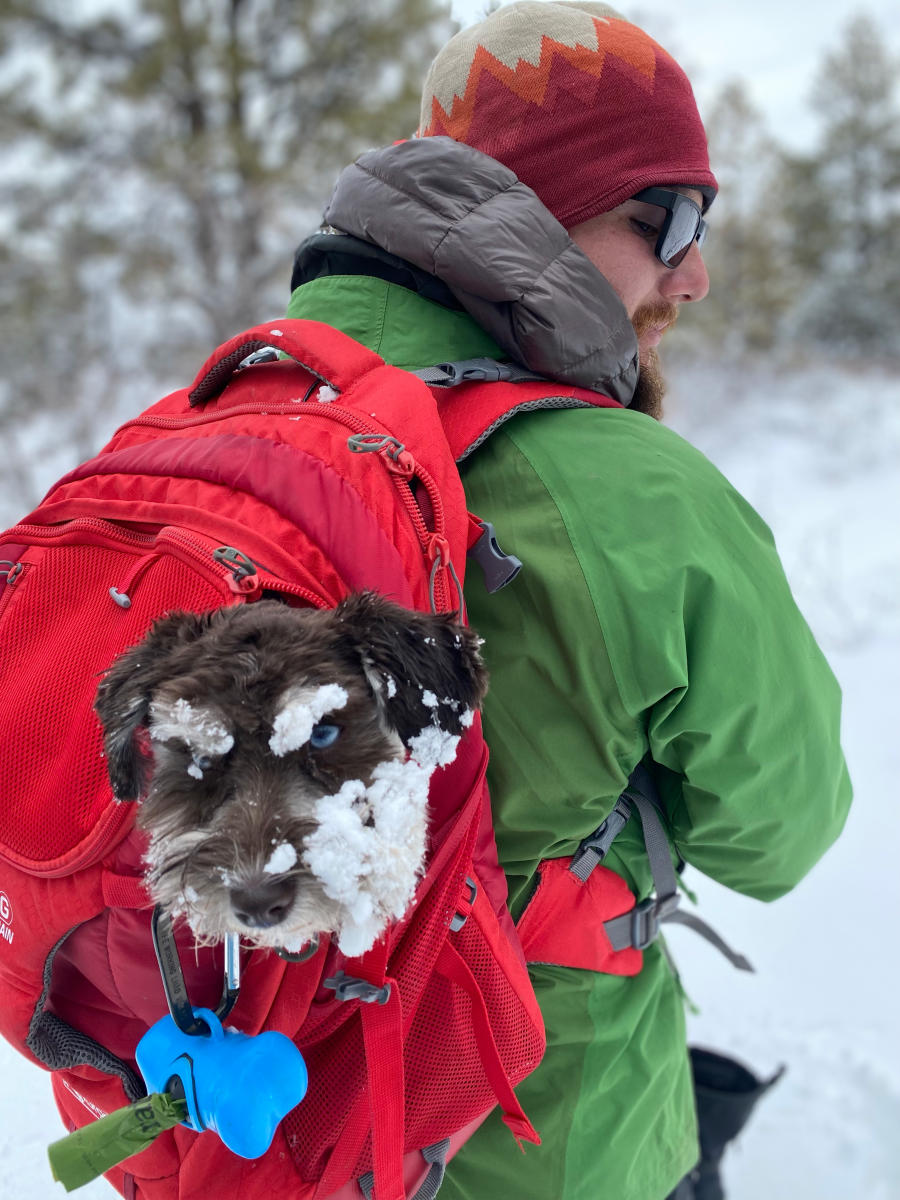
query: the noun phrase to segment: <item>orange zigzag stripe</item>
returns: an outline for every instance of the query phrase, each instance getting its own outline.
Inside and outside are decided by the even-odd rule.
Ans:
[[[543,105],[552,67],[558,55],[565,58],[578,69],[599,79],[602,74],[606,54],[613,54],[645,76],[651,84],[655,76],[657,47],[642,31],[626,22],[616,22],[615,46],[604,45],[611,29],[606,23],[595,19],[598,37],[598,52],[582,46],[569,47],[544,34],[539,62],[536,66],[521,59],[513,70],[508,67],[481,45],[477,46],[467,80],[464,96],[454,96],[450,113],[446,111],[435,96],[432,100],[431,124],[423,135],[432,135],[436,127],[441,126],[456,138],[464,139],[473,118],[475,102],[481,77],[486,71],[521,99]]]

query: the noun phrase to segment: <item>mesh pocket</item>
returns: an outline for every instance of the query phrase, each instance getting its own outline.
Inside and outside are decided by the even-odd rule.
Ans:
[[[120,652],[140,639],[156,617],[171,608],[201,609],[219,607],[223,595],[188,566],[168,556],[158,557],[142,575],[129,608],[120,607],[111,598],[109,588],[119,585],[135,562],[135,553],[101,546],[75,544],[50,546],[27,552],[28,570],[8,595],[0,619],[0,852],[21,868],[41,874],[62,874],[95,857],[130,825],[134,808],[113,803],[102,751],[101,730],[92,706],[100,676]]]
[[[404,1023],[404,1148],[408,1151],[425,1147],[468,1125],[477,1116],[494,1106],[495,1094],[483,1064],[475,1005],[467,991],[441,974],[442,949],[448,938],[462,957],[482,994],[503,1070],[514,1085],[539,1062],[544,1046],[540,1020],[519,993],[517,954],[500,932],[495,914],[483,891],[462,928],[451,933],[450,922],[468,876],[472,876],[473,824],[456,853],[418,898],[413,916],[390,957],[389,974],[399,983]],[[333,1025],[311,1046],[309,1020],[297,1039],[307,1059],[311,1084],[306,1100],[285,1118],[283,1126],[301,1177],[307,1181],[318,1180],[327,1166],[331,1182],[356,1178],[372,1168],[372,1142],[367,1130],[363,1139],[347,1134],[348,1125],[359,1129],[360,1112],[368,1124],[368,1107],[361,1109],[368,1083],[359,1005],[350,1001],[345,1026],[336,1032]]]
[[[478,1024],[472,1000],[463,989],[436,973],[429,982],[406,1045],[407,1141],[410,1147],[425,1146],[467,1124],[471,1119],[495,1104],[496,1099],[484,1066],[476,1032]],[[492,1033],[505,1074],[513,1085],[530,1073],[540,1061],[544,1047],[543,1029],[519,992],[511,968],[515,960],[512,949],[503,954],[503,940],[486,936],[482,923],[496,925],[493,910],[486,904],[478,907],[463,928],[449,937],[474,977],[488,1013]]]

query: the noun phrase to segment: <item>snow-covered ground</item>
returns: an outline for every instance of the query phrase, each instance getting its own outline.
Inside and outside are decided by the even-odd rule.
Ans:
[[[757,966],[754,977],[735,972],[706,944],[685,930],[674,928],[668,938],[699,1014],[690,1020],[694,1041],[738,1056],[763,1075],[786,1063],[789,1072],[760,1106],[745,1134],[725,1159],[729,1200],[900,1200],[900,1047],[894,1005],[900,986],[896,921],[900,906],[900,819],[894,797],[900,772],[900,532],[900,382],[885,372],[852,377],[824,368],[777,378],[768,371],[717,367],[675,372],[670,422],[710,456],[761,512],[773,528],[797,598],[845,688],[845,746],[856,788],[856,804],[840,842],[794,893],[770,907],[733,895],[692,871],[687,881],[699,895],[702,913]],[[51,1182],[44,1146],[61,1133],[45,1076],[0,1041],[0,1076],[4,1082],[0,1138],[0,1199],[40,1200],[63,1192]],[[109,1200],[113,1192],[102,1181],[78,1192],[86,1200]]]
[[[764,372],[695,372],[678,376],[671,423],[710,456],[771,524],[797,600],[844,687],[843,741],[856,791],[854,806],[840,841],[792,894],[769,907],[737,896],[692,871],[688,876],[706,916],[752,959],[756,975],[733,972],[703,941],[675,928],[668,938],[699,1013],[691,1022],[693,1041],[734,1054],[765,1076],[784,1062],[788,1074],[761,1103],[744,1135],[725,1160],[728,1200],[898,1200],[900,1194],[900,1048],[895,1006],[899,980],[896,921],[900,906],[900,816],[896,802],[900,763],[900,380],[876,371],[855,379],[824,368],[777,380]]]

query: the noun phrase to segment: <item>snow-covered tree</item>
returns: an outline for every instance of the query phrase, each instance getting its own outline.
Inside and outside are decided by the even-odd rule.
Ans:
[[[366,147],[410,135],[417,122],[417,91],[429,60],[454,29],[442,0],[162,0],[0,0],[0,137],[5,159],[0,226],[0,305],[5,310],[0,393],[0,435],[7,445],[26,418],[51,410],[58,440],[78,438],[77,453],[110,428],[114,409],[131,412],[166,387],[186,382],[214,346],[243,327],[278,314],[286,304],[293,247],[316,225],[337,171]]]

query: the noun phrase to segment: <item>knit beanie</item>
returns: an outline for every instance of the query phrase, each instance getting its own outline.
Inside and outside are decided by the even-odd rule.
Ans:
[[[418,136],[447,135],[500,161],[528,185],[563,226],[570,228],[614,207],[648,186],[682,185],[700,189],[708,207],[718,187],[709,165],[706,138],[689,80],[675,61],[654,40],[607,5],[579,0],[523,0],[505,6],[451,39],[430,66],[424,86]]]

